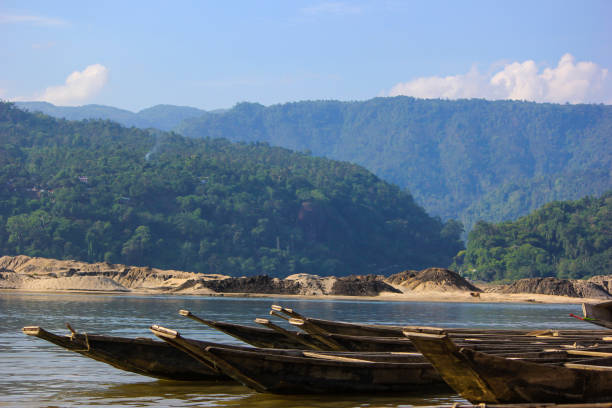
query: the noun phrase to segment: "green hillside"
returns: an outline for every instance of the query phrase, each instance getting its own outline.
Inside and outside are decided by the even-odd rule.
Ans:
[[[550,203],[529,215],[512,222],[497,224],[478,222],[469,235],[467,250],[459,253],[454,266],[465,275],[474,279],[493,280],[556,276],[562,278],[579,278],[612,273],[612,190],[599,198],[588,197],[577,201],[557,202]]]
[[[261,274],[281,276],[299,272],[336,275],[396,272],[407,268],[418,269],[430,266],[446,266],[463,246],[459,238],[461,226],[452,221],[445,224],[427,215],[406,192],[381,180],[360,166],[297,153],[263,144],[235,143],[218,139],[190,139],[170,133],[151,132],[98,120],[72,122],[24,112],[7,103],[0,104],[0,253],[8,255],[20,254],[91,261],[107,261],[239,276]]]
[[[509,220],[528,213],[553,200],[577,199],[589,195],[599,195],[612,188],[612,143],[612,106],[598,105],[563,105],[508,101],[462,100],[422,100],[406,97],[374,99],[362,102],[311,101],[269,106],[243,103],[221,114],[208,114],[185,120],[176,130],[189,137],[222,137],[237,141],[262,141],[300,151],[310,151],[315,155],[353,162],[365,167],[383,179],[408,189],[427,211],[444,219],[459,218],[468,228],[480,219],[491,221]]]

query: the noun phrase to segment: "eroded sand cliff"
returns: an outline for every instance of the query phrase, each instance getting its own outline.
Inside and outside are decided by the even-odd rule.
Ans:
[[[452,301],[497,301],[566,302],[579,302],[588,298],[593,299],[612,298],[608,290],[612,285],[612,276],[599,276],[587,281],[574,281],[545,278],[520,280],[510,285],[495,286],[483,290],[469,282],[455,272],[442,268],[429,268],[422,271],[405,271],[387,277],[380,275],[370,275],[339,277],[324,277],[308,274],[295,274],[282,279],[265,276],[235,277],[181,271],[103,263],[88,263],[70,260],[60,260],[22,256],[5,256],[0,258],[0,289],[27,291],[66,291],[185,294],[204,295],[235,295],[246,294],[254,296],[277,295],[318,297],[323,296],[341,297],[345,296],[397,300]]]

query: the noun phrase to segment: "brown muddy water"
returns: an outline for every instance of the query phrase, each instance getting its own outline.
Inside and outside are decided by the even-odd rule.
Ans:
[[[232,344],[241,344],[236,340],[178,315],[178,309],[187,309],[204,318],[251,325],[256,317],[267,317],[270,305],[279,304],[293,308],[305,315],[327,319],[372,323],[439,326],[444,327],[533,328],[594,328],[588,324],[568,317],[568,313],[581,314],[580,305],[401,302],[326,300],[303,300],[276,298],[236,298],[181,296],[153,296],[82,294],[37,294],[0,292],[0,406],[23,407],[264,407],[276,408],[319,407],[339,408],[350,407],[400,407],[442,405],[465,401],[455,394],[415,394],[395,395],[365,394],[337,395],[284,395],[260,394],[240,385],[229,383],[202,383],[162,381],[122,371],[60,348],[48,342],[21,334],[22,326],[36,325],[59,334],[68,334],[64,323],[69,322],[77,331],[127,337],[154,337],[147,329],[152,323],[179,330],[186,337]]]

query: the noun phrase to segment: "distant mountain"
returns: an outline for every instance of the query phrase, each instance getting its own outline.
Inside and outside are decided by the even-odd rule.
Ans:
[[[168,105],[158,105],[142,110],[137,113],[108,106],[98,105],[87,105],[75,107],[56,106],[46,102],[18,102],[14,105],[31,112],[40,112],[53,117],[71,120],[98,119],[111,120],[128,127],[149,128],[154,128],[168,131],[176,127],[184,120],[202,115],[207,112],[196,108]]]
[[[185,120],[176,130],[189,137],[222,137],[237,141],[262,141],[300,151],[308,151],[316,155],[360,164],[386,180],[408,189],[427,211],[445,219],[458,218],[469,228],[478,220],[497,221],[512,219],[525,214],[552,200],[578,199],[587,195],[599,195],[612,187],[612,106],[544,104],[512,101],[460,100],[422,100],[406,97],[374,98],[363,102],[311,101],[269,106],[247,103],[238,104],[231,110],[214,115],[208,114]]]
[[[141,110],[136,115],[139,119],[150,124],[149,127],[167,131],[174,129],[182,122],[187,119],[196,118],[206,113],[206,111],[191,107],[168,105],[157,105],[152,107]]]
[[[414,202],[411,195],[382,180],[360,166],[295,152],[263,143],[235,143],[220,139],[192,139],[172,133],[123,127],[113,121],[69,121],[26,112],[6,103],[0,103],[0,254],[37,256],[88,261],[105,261],[238,276],[266,274],[280,278],[295,273],[310,273],[322,275],[383,274],[450,264],[455,254],[464,247],[456,222],[444,223],[428,214]]]

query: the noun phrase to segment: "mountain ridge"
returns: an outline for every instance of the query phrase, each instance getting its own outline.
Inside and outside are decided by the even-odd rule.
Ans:
[[[68,106],[57,106],[47,102],[40,102],[33,101],[29,102],[16,102],[15,105],[22,109],[32,112],[40,112],[47,115],[68,120],[78,120],[93,119],[112,120],[126,127],[153,128],[166,131],[170,131],[180,124],[185,119],[198,116],[207,113],[206,111],[191,107],[162,104],[157,105],[134,112],[127,110],[105,105],[90,104],[76,107]]]
[[[607,141],[612,134],[612,105],[566,105],[514,101],[458,100],[426,100],[407,97],[392,97],[350,102],[333,101],[303,101],[266,106],[256,103],[239,103],[231,109],[215,112],[195,112],[179,121],[167,122],[165,126],[178,123],[173,130],[192,138],[226,138],[233,141],[264,142],[294,150],[362,165],[380,177],[409,191],[428,212],[444,219],[460,219],[468,231],[479,220],[496,222],[514,219],[536,209],[549,201],[578,199],[588,195],[600,195],[612,187],[612,174],[606,170],[612,167],[612,149]]]

